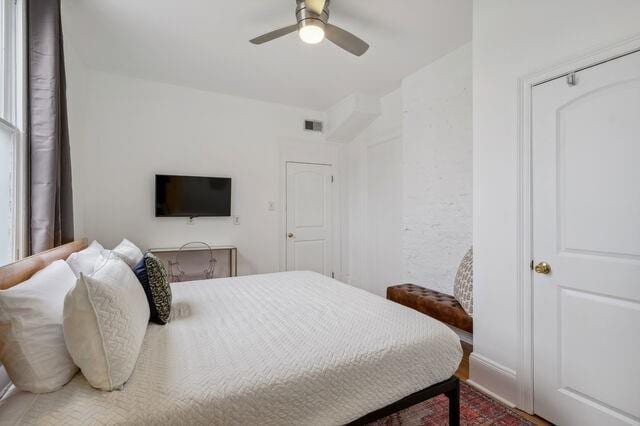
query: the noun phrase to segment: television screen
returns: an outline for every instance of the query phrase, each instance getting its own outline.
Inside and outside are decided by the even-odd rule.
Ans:
[[[155,199],[156,209],[156,217],[189,217],[212,216],[231,216],[231,178],[156,175],[156,195]]]

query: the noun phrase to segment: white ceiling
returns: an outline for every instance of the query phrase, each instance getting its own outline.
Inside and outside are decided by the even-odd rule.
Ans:
[[[371,45],[370,50],[360,58],[351,55],[327,41],[319,45],[304,45],[295,33],[261,46],[251,45],[248,40],[265,32],[294,23],[295,0],[63,0],[64,35],[86,64],[100,70],[272,102],[324,110],[352,93],[383,95],[399,87],[401,79],[454,49],[471,40],[472,0],[333,0],[331,6],[331,22],[356,34]]]

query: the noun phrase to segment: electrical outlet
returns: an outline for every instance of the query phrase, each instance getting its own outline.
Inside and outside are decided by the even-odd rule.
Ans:
[[[238,216],[234,216],[233,221],[234,225],[240,225],[240,217]]]

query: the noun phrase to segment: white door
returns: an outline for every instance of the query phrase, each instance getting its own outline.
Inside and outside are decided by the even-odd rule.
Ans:
[[[326,165],[299,163],[287,163],[286,200],[286,221],[287,225],[286,246],[286,266],[288,271],[297,270],[309,270],[332,276],[332,171],[332,166]]]
[[[402,148],[400,139],[395,139],[367,147],[367,239],[368,247],[367,254],[368,290],[382,296],[386,296],[386,288],[390,285],[399,283],[403,279],[402,267],[402,209]]]
[[[533,249],[535,264],[546,262],[551,268],[547,275],[540,266],[533,274],[534,315],[534,409],[537,414],[559,425],[624,425],[640,423],[640,52],[576,73],[577,85],[571,86],[564,77],[533,88],[533,164]]]

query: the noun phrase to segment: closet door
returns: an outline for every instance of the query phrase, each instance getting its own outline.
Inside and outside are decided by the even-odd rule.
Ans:
[[[367,252],[367,277],[366,284],[368,290],[384,297],[386,296],[386,288],[390,285],[401,282],[403,277],[402,263],[402,149],[400,137],[391,140],[367,146],[367,197],[366,218],[367,232],[366,236]]]
[[[537,414],[559,425],[626,425],[640,423],[640,271],[640,52],[576,73],[574,85],[562,77],[533,89],[533,246],[535,270],[533,274],[534,310],[534,408]]]

